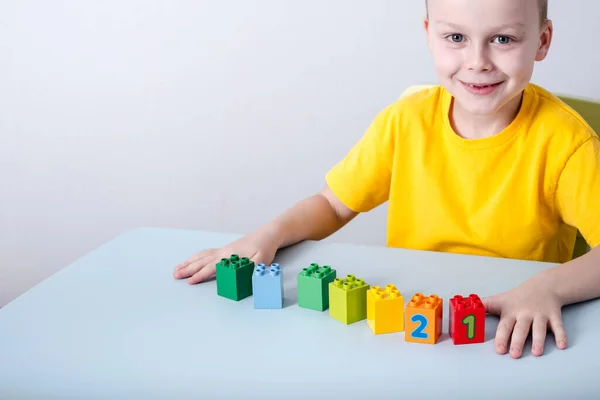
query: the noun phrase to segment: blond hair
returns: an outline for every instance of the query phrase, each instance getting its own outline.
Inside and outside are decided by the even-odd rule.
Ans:
[[[538,0],[538,7],[540,15],[540,26],[546,23],[546,22],[548,18],[548,0]],[[426,11],[428,15],[428,0],[426,0]]]

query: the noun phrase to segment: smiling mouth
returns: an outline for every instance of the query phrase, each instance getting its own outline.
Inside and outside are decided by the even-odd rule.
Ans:
[[[503,82],[503,81],[498,82],[494,83],[471,83],[460,81],[466,91],[474,95],[479,96],[486,96],[494,94]]]
[[[472,88],[479,89],[497,86],[503,82],[492,83],[490,84],[475,84],[464,82],[462,83]]]

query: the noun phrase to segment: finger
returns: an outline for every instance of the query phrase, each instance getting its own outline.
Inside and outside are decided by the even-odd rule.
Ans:
[[[567,338],[562,319],[563,318],[560,315],[550,318],[549,323],[550,328],[554,334],[557,347],[561,350],[567,348]]]
[[[175,267],[174,274],[175,275],[177,275],[178,272],[187,267],[193,262],[197,260],[187,260]]]
[[[500,295],[496,295],[494,296],[486,297],[482,299],[482,302],[486,310],[486,312],[495,315],[501,315],[501,300]]]
[[[267,266],[271,265],[271,264],[273,260],[266,256],[262,253],[258,252],[253,256],[249,259],[252,261],[257,265],[259,264],[263,264]]]
[[[503,317],[500,321],[497,328],[495,340],[495,346],[497,354],[504,354],[507,352],[509,339],[516,321],[514,317]]]
[[[199,269],[195,270],[193,274],[189,277],[188,282],[191,284],[195,284],[200,283],[206,281],[214,276],[216,272],[216,264],[222,257],[217,260],[217,258],[212,258],[206,257],[197,262],[205,262]],[[256,266],[260,263],[265,263],[266,259],[258,254],[260,253],[256,253],[248,260],[254,261]]]
[[[197,261],[203,258],[214,255],[218,249],[210,248],[202,251],[198,253],[193,255],[183,262],[176,266],[176,268],[179,268],[184,267],[195,261]]]
[[[215,261],[210,263],[206,264],[189,278],[188,281],[189,284],[197,284],[205,281],[211,278],[215,275],[216,267]]]
[[[188,267],[191,264],[197,261],[200,261],[205,258],[210,257],[214,254],[215,249],[209,249],[194,255],[182,263],[176,266],[175,268],[175,272],[179,271],[184,268]]]
[[[548,320],[544,317],[537,317],[533,319],[532,332],[532,354],[535,356],[540,356],[543,354],[548,325]]]
[[[179,279],[183,279],[188,278],[192,276],[206,266],[212,259],[212,258],[205,257],[197,261],[193,262],[187,266],[179,270],[174,273],[175,278]]]
[[[529,334],[533,320],[533,318],[529,317],[522,317],[517,319],[516,323],[515,323],[511,339],[510,349],[510,353],[513,358],[518,358],[522,355],[525,342]]]

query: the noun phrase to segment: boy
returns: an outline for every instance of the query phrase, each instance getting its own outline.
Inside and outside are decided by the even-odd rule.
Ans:
[[[409,96],[389,106],[377,116],[363,137],[326,176],[327,186],[319,193],[303,200],[266,225],[221,249],[206,249],[175,268],[174,277],[198,283],[212,276],[219,259],[234,253],[247,255],[257,262],[270,264],[278,249],[308,239],[317,240],[327,237],[357,216],[389,200],[387,246],[554,262],[558,265],[536,275],[512,290],[484,299],[487,311],[500,316],[495,342],[496,352],[517,358],[522,355],[525,339],[532,332],[532,354],[542,355],[548,327],[553,331],[557,347],[564,350],[567,340],[561,317],[561,306],[600,297],[600,219],[596,199],[600,199],[600,140],[583,119],[547,91],[530,83],[534,64],[546,57],[553,34],[552,22],[546,19],[547,0],[429,0],[424,26],[440,85]],[[571,260],[577,228],[593,249],[582,257]]]

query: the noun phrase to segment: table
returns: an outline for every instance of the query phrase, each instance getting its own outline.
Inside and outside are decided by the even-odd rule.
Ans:
[[[506,291],[550,264],[379,247],[319,242],[306,242],[281,251],[276,258],[283,270],[285,308],[278,310],[254,310],[252,297],[236,302],[217,296],[215,280],[195,286],[172,278],[173,266],[203,248],[221,246],[239,236],[231,234],[152,228],[142,228],[128,231],[72,263],[0,309],[0,399],[67,398],[87,399],[288,398],[364,398],[368,397],[469,399],[516,398],[591,398],[600,396],[600,381],[596,378],[600,347],[600,303],[592,301],[563,309],[570,347],[566,350],[557,350],[550,334],[543,357],[533,357],[528,349],[520,360],[494,353],[495,316],[487,317],[486,343],[455,347],[447,335],[448,300],[452,295],[475,293],[484,296]],[[444,329],[439,344],[427,345],[404,342],[404,333],[374,335],[363,321],[347,326],[322,313],[296,306],[296,273],[313,262],[331,265],[341,277],[351,273],[373,285],[395,284],[407,300],[416,292],[439,294],[444,300]]]

